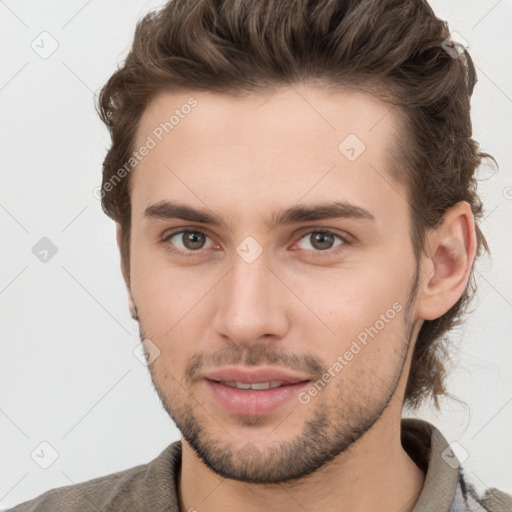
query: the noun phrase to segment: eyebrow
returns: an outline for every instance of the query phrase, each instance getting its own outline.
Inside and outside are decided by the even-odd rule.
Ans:
[[[367,220],[375,222],[375,217],[368,210],[344,201],[333,201],[329,203],[298,205],[286,209],[272,212],[269,219],[264,222],[272,230],[278,226],[304,222],[338,218]],[[208,209],[196,208],[174,201],[163,200],[146,208],[144,212],[144,218],[161,219],[180,219],[188,221],[229,228],[228,222],[221,216]]]

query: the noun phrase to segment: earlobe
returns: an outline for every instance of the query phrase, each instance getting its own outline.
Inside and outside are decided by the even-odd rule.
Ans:
[[[469,204],[464,201],[456,204],[445,213],[442,224],[436,229],[427,234],[427,255],[422,263],[423,268],[427,269],[422,278],[417,305],[419,317],[425,320],[433,320],[443,315],[456,303],[465,291],[476,252],[476,236],[473,215]]]
[[[116,239],[118,247],[120,252],[121,258],[120,264],[122,276],[125,283],[128,299],[128,303],[131,317],[138,322],[138,316],[136,307],[134,302],[130,284],[130,279],[126,268],[124,263],[121,249],[122,233],[122,229],[120,224],[116,222]]]

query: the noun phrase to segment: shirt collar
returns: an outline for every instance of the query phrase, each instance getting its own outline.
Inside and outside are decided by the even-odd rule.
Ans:
[[[450,512],[455,496],[458,484],[460,463],[450,447],[448,442],[436,427],[424,420],[409,418],[403,418],[401,424],[401,434],[402,445],[412,459],[426,474],[424,485],[418,500],[411,512],[425,512],[434,510],[438,512]]]

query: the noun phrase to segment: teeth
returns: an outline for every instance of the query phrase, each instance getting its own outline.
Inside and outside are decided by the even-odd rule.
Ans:
[[[260,390],[270,389],[271,387],[271,382],[266,382],[268,383],[255,383],[250,385],[251,389]],[[278,386],[273,386],[276,387]]]
[[[285,384],[285,382],[281,381],[274,381],[262,383],[245,383],[230,381],[228,382],[222,382],[222,384],[240,389],[244,389],[263,390],[269,389],[276,388]]]
[[[225,384],[230,386],[233,387],[241,389],[249,389],[251,388],[251,384],[246,383],[230,382],[226,382]]]

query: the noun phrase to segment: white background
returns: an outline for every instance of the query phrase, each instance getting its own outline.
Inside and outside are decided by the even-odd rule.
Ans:
[[[138,343],[138,325],[130,318],[121,275],[113,222],[105,216],[92,192],[101,182],[101,164],[110,140],[93,107],[93,93],[98,91],[127,52],[137,19],[162,2],[129,0],[48,2],[0,0],[1,45],[0,90],[1,114],[0,132],[1,166],[0,216],[2,241],[0,287],[1,335],[0,358],[0,508],[10,507],[52,488],[80,482],[150,461],[180,435],[160,404],[146,368],[132,354]],[[511,34],[512,6],[511,0],[431,1],[434,11],[468,42],[479,76],[473,99],[474,135],[483,149],[496,157],[500,165],[499,173],[483,168],[481,189],[488,214],[482,226],[492,249],[492,259],[485,258],[478,267],[479,294],[467,324],[453,335],[457,366],[450,377],[450,391],[469,406],[444,400],[441,414],[426,409],[418,415],[436,424],[450,441],[457,441],[469,457],[465,462],[468,475],[478,488],[493,486],[512,493],[512,346],[510,334],[512,326],[512,199],[511,146],[512,110]],[[48,32],[60,45],[54,54],[43,60],[30,46],[43,30]],[[39,467],[30,455],[45,440],[58,451],[58,459],[46,470]],[[58,253],[45,264],[35,257],[31,248],[44,236],[57,245]]]

